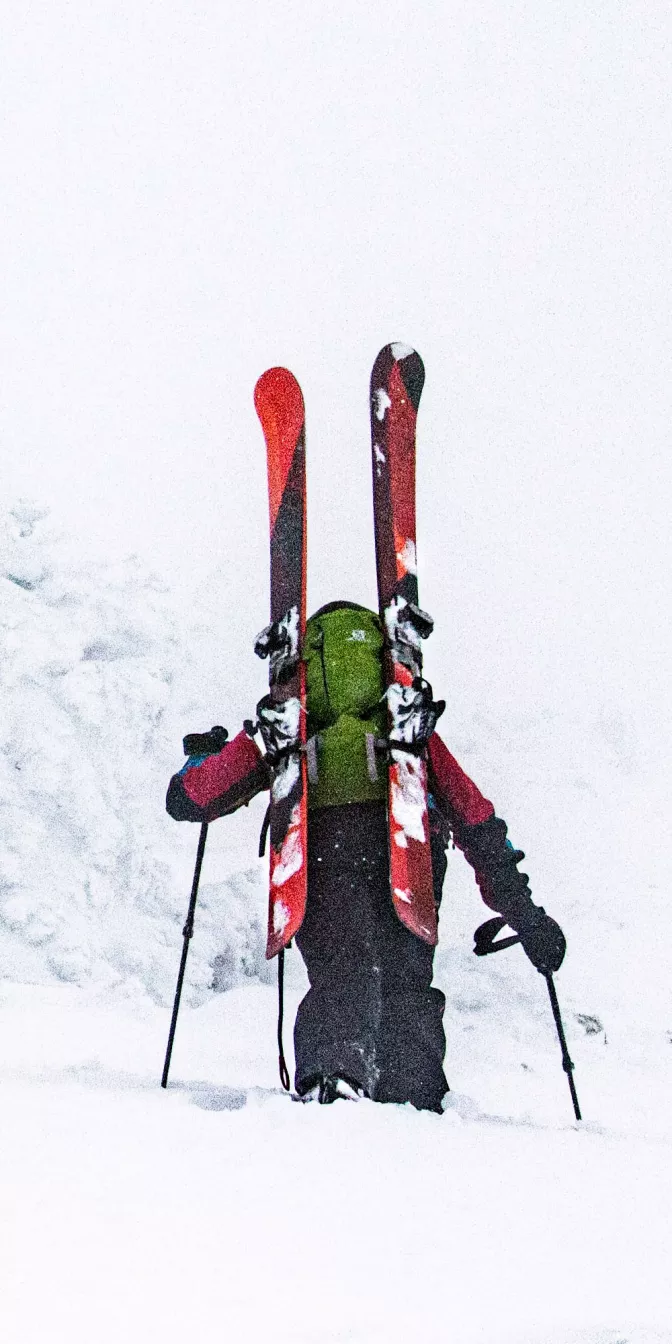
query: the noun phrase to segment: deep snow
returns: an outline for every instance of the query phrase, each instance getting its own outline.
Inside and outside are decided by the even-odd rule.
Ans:
[[[211,827],[168,1093],[159,1086],[198,828],[172,824],[161,810],[167,777],[178,764],[182,729],[221,718],[215,705],[241,697],[233,665],[221,666],[218,640],[193,609],[179,618],[171,592],[135,561],[84,564],[38,509],[22,504],[4,519],[2,563],[2,855],[0,873],[3,972],[0,1136],[9,1276],[0,1311],[8,1338],[24,1341],[145,1338],[181,1339],[185,1331],[221,1329],[236,1338],[369,1341],[419,1338],[606,1344],[670,1339],[669,1237],[672,1017],[663,945],[666,892],[655,849],[630,859],[615,842],[652,804],[651,778],[603,730],[568,706],[549,719],[531,717],[499,731],[477,716],[456,727],[450,744],[467,763],[474,735],[487,736],[491,781],[505,780],[513,760],[526,810],[533,886],[567,930],[570,950],[557,982],[585,1120],[575,1125],[544,985],[518,948],[482,962],[471,954],[471,933],[487,913],[461,856],[451,855],[435,980],[447,994],[449,1104],[441,1119],[402,1108],[340,1103],[330,1110],[293,1103],[279,1088],[276,1065],[274,968],[264,961],[266,864],[254,857],[263,801]],[[288,954],[288,1023],[306,983],[297,952]],[[560,836],[543,823],[548,816],[564,819]]]
[[[471,1092],[457,1092],[443,1118],[369,1103],[320,1108],[293,1103],[281,1093],[273,1076],[272,1052],[262,1049],[273,1033],[273,996],[265,989],[236,990],[185,1016],[176,1054],[175,1084],[166,1095],[157,1087],[156,1062],[162,1051],[165,1019],[151,1004],[132,1014],[120,1004],[75,1004],[75,990],[28,991],[17,985],[3,995],[3,1019],[24,1037],[3,1068],[2,1151],[3,1205],[9,1216],[2,1309],[7,1339],[64,1341],[162,1338],[170,1340],[216,1332],[227,1338],[327,1341],[439,1340],[654,1344],[669,1339],[669,1145],[666,1138],[626,1137],[617,1124],[576,1129],[564,1115],[552,1079],[534,1065],[527,1101],[536,1118],[507,1118],[500,1091],[498,1115],[479,1114]],[[592,1066],[589,1049],[578,1051],[584,1085]],[[584,1100],[595,1109],[599,1089],[594,1080]]]

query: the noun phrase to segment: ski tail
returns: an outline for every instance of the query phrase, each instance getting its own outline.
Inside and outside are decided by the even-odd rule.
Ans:
[[[409,707],[422,677],[421,639],[431,630],[431,620],[418,606],[415,487],[417,413],[424,383],[424,364],[415,349],[394,342],[381,349],[372,369],[370,392],[375,546],[380,614],[386,634],[385,676],[388,693],[390,741],[389,794],[390,877],[393,903],[400,920],[419,937],[434,946],[438,938],[433,886],[427,799],[427,768],[424,752],[408,741],[404,742],[396,709],[408,722]]]
[[[416,561],[415,470],[416,455],[415,448],[416,419],[425,376],[423,363],[417,352],[399,342],[384,346],[375,361],[371,376],[371,414],[376,560],[380,606],[387,606],[393,596],[399,595],[415,605],[419,599]]]

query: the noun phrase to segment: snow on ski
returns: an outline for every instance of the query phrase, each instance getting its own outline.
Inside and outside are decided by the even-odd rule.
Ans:
[[[438,939],[433,891],[430,843],[427,810],[427,770],[423,751],[416,748],[412,736],[403,729],[415,716],[415,703],[422,700],[422,664],[421,639],[431,632],[432,622],[418,607],[415,499],[415,436],[417,412],[425,378],[423,362],[413,348],[394,342],[381,350],[373,366],[370,382],[374,518],[379,607],[386,634],[385,670],[391,740],[405,741],[408,745],[390,748],[389,778],[390,879],[394,905],[399,918],[413,933],[434,946]]]
[[[269,694],[258,707],[259,725],[273,773],[270,803],[270,871],[267,958],[273,957],[288,944],[303,920],[307,891],[307,817],[305,669],[300,657],[306,619],[306,525],[305,408],[300,386],[289,370],[278,367],[267,370],[256,383],[254,401],[266,442],[270,523],[270,564],[271,618],[269,626],[258,636],[254,649],[260,657],[269,659]]]

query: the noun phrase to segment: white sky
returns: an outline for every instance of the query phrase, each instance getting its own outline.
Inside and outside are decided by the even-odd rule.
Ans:
[[[116,3],[48,0],[18,8],[4,1],[2,15],[0,478],[5,498],[26,494],[52,504],[67,530],[106,553],[131,549],[188,585],[226,567],[208,590],[214,606],[249,603],[252,634],[267,618],[267,528],[263,443],[251,402],[255,379],[271,363],[289,364],[302,383],[309,413],[310,606],[343,594],[374,604],[367,393],[371,363],[382,343],[397,338],[417,345],[428,371],[419,424],[419,550],[422,604],[451,614],[432,641],[435,667],[449,669],[455,695],[500,702],[503,710],[566,691],[659,721],[668,678],[666,542],[670,502],[670,9],[656,0],[613,4],[387,3]]]

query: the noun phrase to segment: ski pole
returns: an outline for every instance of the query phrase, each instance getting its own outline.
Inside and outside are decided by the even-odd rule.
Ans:
[[[582,1118],[573,1076],[574,1065],[569,1054],[564,1032],[553,976],[551,972],[543,973],[548,989],[553,1013],[562,1053],[562,1064],[567,1077],[576,1119],[581,1120]]]
[[[167,1084],[173,1045],[190,940],[193,934],[194,918],[200,876],[208,830],[208,822],[202,822],[201,827],[187,918],[183,929],[183,948],[178,976],[166,1053],[161,1083],[162,1088],[166,1088]]]
[[[582,1119],[573,1076],[574,1065],[568,1051],[554,980],[551,972],[540,972],[546,981],[557,1032],[561,1048],[563,1068],[567,1076],[576,1120]],[[474,937],[474,955],[482,956],[503,950],[521,941],[519,935],[515,934],[496,941],[497,936],[506,925],[506,921],[501,915],[486,921],[476,929]]]

